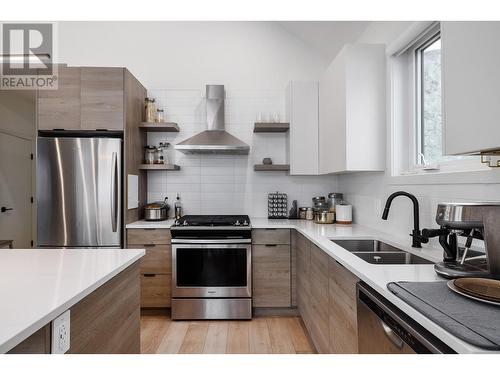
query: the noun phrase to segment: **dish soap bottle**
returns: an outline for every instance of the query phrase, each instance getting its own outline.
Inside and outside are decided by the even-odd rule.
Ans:
[[[180,219],[183,214],[182,213],[182,204],[179,192],[177,195],[176,201],[174,204],[175,218],[176,220]]]

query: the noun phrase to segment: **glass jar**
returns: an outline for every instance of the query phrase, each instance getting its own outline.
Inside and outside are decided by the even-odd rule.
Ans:
[[[148,122],[155,122],[156,116],[156,110],[155,99],[153,98],[146,97],[145,100],[145,108],[146,116],[145,121]]]
[[[343,194],[341,193],[329,193],[328,196],[329,212],[334,212],[335,214],[335,209],[336,205],[340,203],[343,199]]]
[[[306,210],[306,220],[313,220],[314,216],[313,208],[312,207],[308,207]]]
[[[157,148],[157,154],[158,164],[169,164],[169,159],[167,153],[168,146],[170,145],[169,143],[165,142],[160,142],[158,147]]]
[[[155,162],[155,153],[156,147],[152,146],[146,146],[145,149],[144,163],[147,164],[154,164]]]
[[[307,207],[300,207],[299,210],[299,219],[301,219],[305,220],[307,215]]]
[[[156,114],[155,122],[156,121],[158,123],[163,123],[165,121],[164,116],[164,110],[162,109],[157,109]]]

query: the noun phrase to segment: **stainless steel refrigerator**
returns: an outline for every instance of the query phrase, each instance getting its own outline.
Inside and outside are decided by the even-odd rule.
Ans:
[[[120,247],[122,235],[121,181],[122,167],[122,140],[117,138],[96,137],[92,138],[74,137],[38,137],[37,142],[37,168],[36,172],[37,186],[36,200],[37,206],[37,247]]]

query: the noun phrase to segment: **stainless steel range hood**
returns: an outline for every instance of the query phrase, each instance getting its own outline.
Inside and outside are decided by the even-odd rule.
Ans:
[[[225,131],[224,120],[224,100],[225,96],[224,89],[224,85],[206,85],[206,112],[207,130],[206,130],[175,145],[175,149],[187,154],[248,154],[250,148],[247,144]]]

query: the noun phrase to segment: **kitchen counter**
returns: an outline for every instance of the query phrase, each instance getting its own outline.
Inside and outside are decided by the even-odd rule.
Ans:
[[[142,249],[26,249],[0,250],[0,300],[3,304],[0,308],[0,353],[5,353],[27,338],[38,330],[141,258],[146,252]]]
[[[442,249],[430,248],[415,249],[411,247],[411,237],[403,238],[398,238],[371,228],[355,224],[351,225],[323,225],[304,220],[297,220],[257,218],[251,218],[252,229],[271,228],[295,229],[367,284],[457,352],[462,353],[472,353],[491,352],[473,346],[459,339],[434,323],[390,292],[387,288],[388,282],[404,281],[425,282],[445,280],[435,273],[433,265],[374,265],[364,261],[338,245],[330,241],[330,239],[377,239],[429,260],[436,262],[442,260]],[[161,222],[152,222],[140,221],[128,224],[126,228],[169,228],[173,223],[173,219]]]

